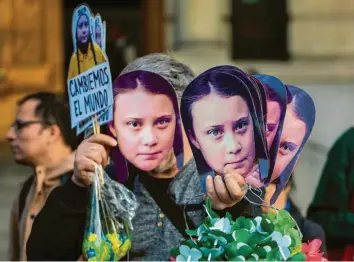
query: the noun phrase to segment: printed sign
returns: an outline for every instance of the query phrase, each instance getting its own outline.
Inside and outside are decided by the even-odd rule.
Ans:
[[[82,74],[68,81],[69,95],[69,101],[71,112],[71,123],[72,129],[81,121],[95,114],[112,105],[113,105],[113,98],[111,77],[108,63],[106,62],[96,66]]]
[[[101,114],[107,116],[112,116],[111,112],[113,103],[112,82],[109,64],[107,57],[101,47],[102,43],[103,24],[100,16],[93,17],[88,5],[81,5],[75,9],[72,22],[72,31],[74,48],[74,52],[71,58],[68,73],[68,90],[71,115],[71,128],[77,127],[77,132],[80,133],[90,126],[89,121],[92,116],[96,114]],[[107,123],[110,119],[107,120],[101,116],[99,124]]]
[[[94,41],[102,50],[105,54],[106,36],[106,22],[101,20],[103,19],[101,17],[98,13],[95,17],[91,17],[91,34],[92,38]],[[85,134],[85,138],[89,136],[93,133],[91,121],[92,123],[92,121],[91,117],[88,118],[80,122],[77,126],[77,135],[81,134],[82,132],[86,130]],[[99,125],[103,125],[109,122],[113,119],[113,109],[114,108],[110,107],[106,110],[106,109],[98,113],[98,123]],[[106,117],[101,117],[104,116]]]

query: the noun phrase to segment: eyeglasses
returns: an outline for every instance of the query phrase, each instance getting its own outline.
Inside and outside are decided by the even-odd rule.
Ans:
[[[17,132],[24,128],[33,124],[42,124],[43,122],[39,120],[25,121],[17,120],[10,126]]]

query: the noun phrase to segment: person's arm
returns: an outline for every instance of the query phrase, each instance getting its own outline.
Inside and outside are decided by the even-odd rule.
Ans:
[[[28,260],[33,261],[41,261],[45,260],[50,261],[57,260],[66,261],[64,260],[77,261],[82,253],[82,244],[85,226],[86,211],[89,197],[89,189],[77,186],[71,179],[63,186],[55,188],[49,196],[47,202],[34,221],[31,233],[27,245],[26,251]]]
[[[351,166],[354,160],[354,129],[350,129],[341,136],[330,151],[314,198],[308,211],[308,218],[321,225],[325,231],[328,238],[336,238],[346,240],[350,242],[354,242],[354,236],[352,233],[352,229],[354,229],[354,211],[350,207],[353,194],[354,176],[354,170]]]

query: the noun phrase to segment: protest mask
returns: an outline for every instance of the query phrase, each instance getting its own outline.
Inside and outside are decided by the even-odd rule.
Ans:
[[[184,159],[183,152],[183,142],[181,122],[177,98],[174,88],[166,79],[159,75],[148,71],[139,70],[120,75],[113,83],[114,103],[114,113],[113,120],[109,125],[110,135],[115,137],[118,143],[118,147],[113,149],[111,153],[116,172],[116,180],[123,183],[128,177],[128,163],[139,170],[147,172],[162,172],[174,165],[180,170],[183,168]]]

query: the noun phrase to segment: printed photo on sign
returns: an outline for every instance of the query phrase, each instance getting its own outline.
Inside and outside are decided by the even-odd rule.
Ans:
[[[273,76],[261,74],[253,76],[257,79],[262,83],[265,88],[266,94],[267,111],[266,118],[266,135],[267,147],[269,154],[269,173],[272,174],[277,156],[280,142],[287,105],[287,93],[284,84],[277,78]],[[269,176],[268,183],[271,179],[271,176]]]
[[[205,193],[206,191],[205,178],[209,175],[220,175],[222,176],[230,171],[236,172],[244,177],[247,183],[257,187],[263,184],[261,180],[252,178],[249,182],[248,176],[259,168],[259,161],[262,157],[266,157],[262,134],[255,109],[253,100],[249,90],[250,87],[241,80],[228,72],[217,70],[199,76],[191,82],[182,95],[181,108],[181,113],[184,127],[189,140],[201,179],[202,187]],[[266,163],[268,159],[263,159]]]
[[[95,66],[107,61],[107,59],[104,54],[100,47],[93,41],[91,32],[92,28],[91,24],[92,20],[92,14],[88,6],[82,5],[75,9],[72,22],[72,34],[73,38],[74,52],[70,60],[68,76],[68,79],[71,79],[88,70]]]
[[[101,24],[103,24],[102,29],[103,29],[102,33],[103,31],[102,36],[102,40],[103,44],[102,44],[104,52],[106,52],[106,46],[107,38],[106,40],[107,34],[106,25],[106,21],[102,21],[104,22]]]
[[[92,13],[87,5],[81,5],[74,10],[72,25],[72,31],[74,48],[74,52],[71,58],[68,73],[68,89],[71,114],[71,124],[72,128],[76,127],[82,121],[107,108],[113,104],[112,83],[109,64],[107,58],[101,49],[92,38]],[[82,127],[85,123],[80,124]]]
[[[155,173],[159,174],[176,166],[177,163],[177,169],[182,169],[184,162],[182,129],[177,97],[173,87],[169,82],[159,75],[151,72],[143,71],[134,71],[119,76],[113,83],[114,101],[114,111],[113,120],[109,125],[110,135],[116,138],[118,143],[118,147],[111,150],[111,155],[118,177],[114,178],[123,183],[128,178],[128,164],[142,171]]]
[[[105,52],[105,40],[104,42],[105,36],[103,26],[102,20],[100,15],[96,15],[93,20],[93,35],[95,43],[100,47],[103,52]]]
[[[99,14],[94,17],[91,17],[91,36],[93,40],[101,49],[105,54],[105,35],[103,26],[102,21],[101,17]],[[88,128],[92,128],[92,121],[91,117],[90,117],[80,122],[77,126],[77,135],[81,134],[84,131]],[[103,110],[104,111],[98,113],[98,121],[99,125],[102,125],[107,123],[112,120],[112,117],[108,119],[106,118],[108,117],[99,117],[104,114],[106,116],[113,116],[112,109],[113,111],[112,107],[109,108],[110,112]],[[92,134],[93,130],[90,130],[85,133],[85,137],[87,137]]]
[[[315,105],[310,95],[300,88],[294,86],[286,85],[286,89],[288,93],[287,108],[280,141],[277,158],[271,180],[275,182],[276,186],[276,190],[271,199],[271,205],[275,202],[277,198],[282,191],[289,179],[295,167],[303,148],[307,141],[312,131],[315,122],[316,112]]]

